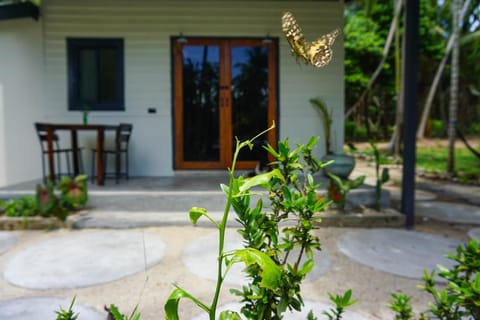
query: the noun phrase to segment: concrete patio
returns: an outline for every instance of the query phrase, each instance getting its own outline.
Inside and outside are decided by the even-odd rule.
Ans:
[[[216,217],[220,217],[224,206],[224,197],[219,188],[219,183],[226,182],[226,174],[212,174],[208,176],[182,175],[171,178],[151,178],[133,179],[116,185],[110,180],[105,187],[90,186],[90,203],[84,214],[81,229],[32,230],[0,231],[0,319],[52,319],[59,305],[67,308],[72,298],[76,297],[76,309],[80,314],[80,319],[106,319],[105,305],[117,304],[122,312],[129,313],[137,303],[144,319],[164,319],[163,306],[175,282],[208,303],[214,289],[216,231],[206,222],[198,226],[191,226],[186,213],[191,206],[204,206]],[[480,239],[480,207],[455,200],[455,193],[449,196],[420,188],[417,192],[416,210],[418,221],[414,231],[407,231],[402,228],[389,229],[345,228],[323,227],[316,231],[321,241],[323,250],[318,253],[316,269],[303,285],[303,295],[307,308],[312,309],[322,319],[321,311],[331,306],[326,292],[338,294],[350,288],[359,302],[351,307],[346,319],[393,319],[388,304],[392,292],[403,292],[412,296],[413,305],[418,310],[424,310],[430,298],[416,288],[423,269],[432,270],[438,263],[449,266],[443,255],[448,251],[453,251],[457,245],[471,238]],[[235,297],[228,293],[228,288],[237,288],[244,282],[240,267],[233,270],[222,292],[221,305],[236,310],[239,306]],[[34,182],[0,189],[0,197],[25,194],[33,190]],[[189,302],[181,302],[181,319],[205,319],[199,309]],[[233,250],[242,244],[236,233],[232,215],[232,223],[227,233],[227,246]],[[399,188],[389,185],[392,203],[398,201]],[[368,165],[359,165],[354,174],[370,174]],[[291,314],[285,319],[305,319],[305,314]],[[470,197],[475,198],[476,188],[466,188],[462,192],[471,192]],[[447,194],[449,189],[447,184],[443,184]]]

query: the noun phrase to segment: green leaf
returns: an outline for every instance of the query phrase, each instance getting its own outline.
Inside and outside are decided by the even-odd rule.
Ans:
[[[249,266],[255,264],[259,266],[261,270],[261,277],[262,279],[260,283],[261,286],[272,290],[276,290],[278,288],[281,278],[282,271],[269,256],[262,252],[253,248],[246,248],[233,251],[233,262],[244,262],[246,266]]]
[[[242,320],[238,313],[228,310],[224,311],[222,311],[219,316],[219,320]]]
[[[224,184],[220,184],[220,186],[225,195],[227,195],[228,197],[229,191],[229,186]]]
[[[273,155],[274,158],[279,158],[279,156],[280,156],[272,146],[268,144],[269,145],[264,146],[264,150],[265,148],[269,153]]]
[[[240,185],[239,191],[242,193],[248,192],[250,189],[256,186],[268,184],[270,180],[274,177],[275,177],[283,181],[285,181],[285,180],[279,169],[277,169],[272,170],[272,171],[254,176],[254,177],[244,179],[243,184]]]
[[[170,294],[170,295],[167,301],[164,306],[165,316],[166,320],[179,320],[178,311],[178,307],[179,303],[182,298],[186,298],[191,300],[198,306],[204,310],[209,314],[209,309],[207,306],[184,290],[178,287]]]
[[[314,267],[315,265],[315,263],[313,259],[307,259],[302,265],[299,272],[302,276],[304,276],[310,272]]]
[[[388,168],[383,168],[380,180],[382,184],[383,183],[387,182],[390,178],[389,176],[389,172]]]
[[[354,189],[358,187],[363,184],[366,177],[365,175],[362,175],[353,180],[349,182],[349,185],[350,189]]]
[[[333,185],[334,185],[337,190],[342,192],[343,193],[345,188],[343,183],[341,179],[337,176],[327,171],[327,175]]]
[[[110,307],[110,313],[114,316],[115,320],[122,320],[123,318],[123,316],[119,311],[115,305],[111,304]]]
[[[208,216],[205,208],[197,207],[192,207],[189,211],[189,215],[190,219],[193,224],[196,224],[201,216]]]

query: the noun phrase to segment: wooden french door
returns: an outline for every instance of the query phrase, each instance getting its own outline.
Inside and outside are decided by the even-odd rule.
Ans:
[[[180,38],[173,41],[174,83],[175,169],[221,169],[230,167],[236,141],[235,137],[242,141],[252,137],[270,126],[276,120],[277,110],[277,45],[275,41],[263,41],[259,39],[208,39],[196,38],[187,40]],[[252,168],[266,157],[266,152],[260,147],[262,143],[276,144],[276,132],[273,130],[256,142],[257,146],[252,151],[242,150],[237,167],[241,169]]]

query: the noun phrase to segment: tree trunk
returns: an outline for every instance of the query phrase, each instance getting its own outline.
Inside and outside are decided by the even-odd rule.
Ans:
[[[452,50],[454,37],[453,38],[453,32],[448,41],[446,50],[445,54],[440,63],[438,67],[433,81],[429,91],[425,105],[423,109],[421,120],[419,126],[417,130],[417,138],[422,139],[425,135],[426,125],[429,115],[434,97],[442,74],[447,60]],[[466,0],[461,10],[459,20],[462,22],[470,4],[471,0]]]
[[[459,35],[460,31],[459,24],[459,14],[458,10],[459,6],[459,0],[454,0],[452,8],[453,12],[452,34],[453,38],[453,44],[451,64],[451,77],[450,100],[449,112],[448,131],[448,136],[449,140],[448,149],[447,174],[450,176],[454,176],[455,160],[454,162],[455,148],[456,132],[455,128],[457,119],[458,99],[459,66]]]
[[[392,154],[396,157],[399,157],[401,152],[403,125],[404,102],[403,95],[403,86],[402,88],[404,82],[402,70],[403,59],[402,59],[405,55],[405,37],[402,37],[401,46],[398,40],[396,47],[396,81],[397,101],[397,105],[395,119],[395,127],[394,132],[389,143],[388,153]],[[397,33],[399,33],[400,28],[397,28]]]
[[[388,53],[390,49],[397,23],[396,22],[400,14],[402,8],[403,0],[396,0],[396,5],[389,32],[384,48],[382,59],[374,72],[371,77],[366,87],[355,104],[347,110],[345,114],[345,118],[348,118],[351,113],[358,107],[362,105],[367,94],[370,89],[380,73],[386,60],[388,56]]]

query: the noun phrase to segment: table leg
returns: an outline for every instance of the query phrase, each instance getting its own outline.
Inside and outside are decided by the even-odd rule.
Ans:
[[[51,127],[47,127],[46,129],[47,133],[47,153],[48,167],[49,171],[48,178],[51,182],[55,182],[56,179],[55,174],[55,165],[54,161],[53,144],[54,131]]]
[[[104,138],[104,130],[103,128],[99,128],[97,132],[97,150],[96,154],[97,174],[97,185],[104,185],[104,171],[103,160]]]
[[[73,130],[72,128],[71,133],[71,143],[73,152],[72,156],[73,164],[73,168],[74,176],[76,177],[79,173],[79,168],[78,149],[78,145],[77,130]]]

